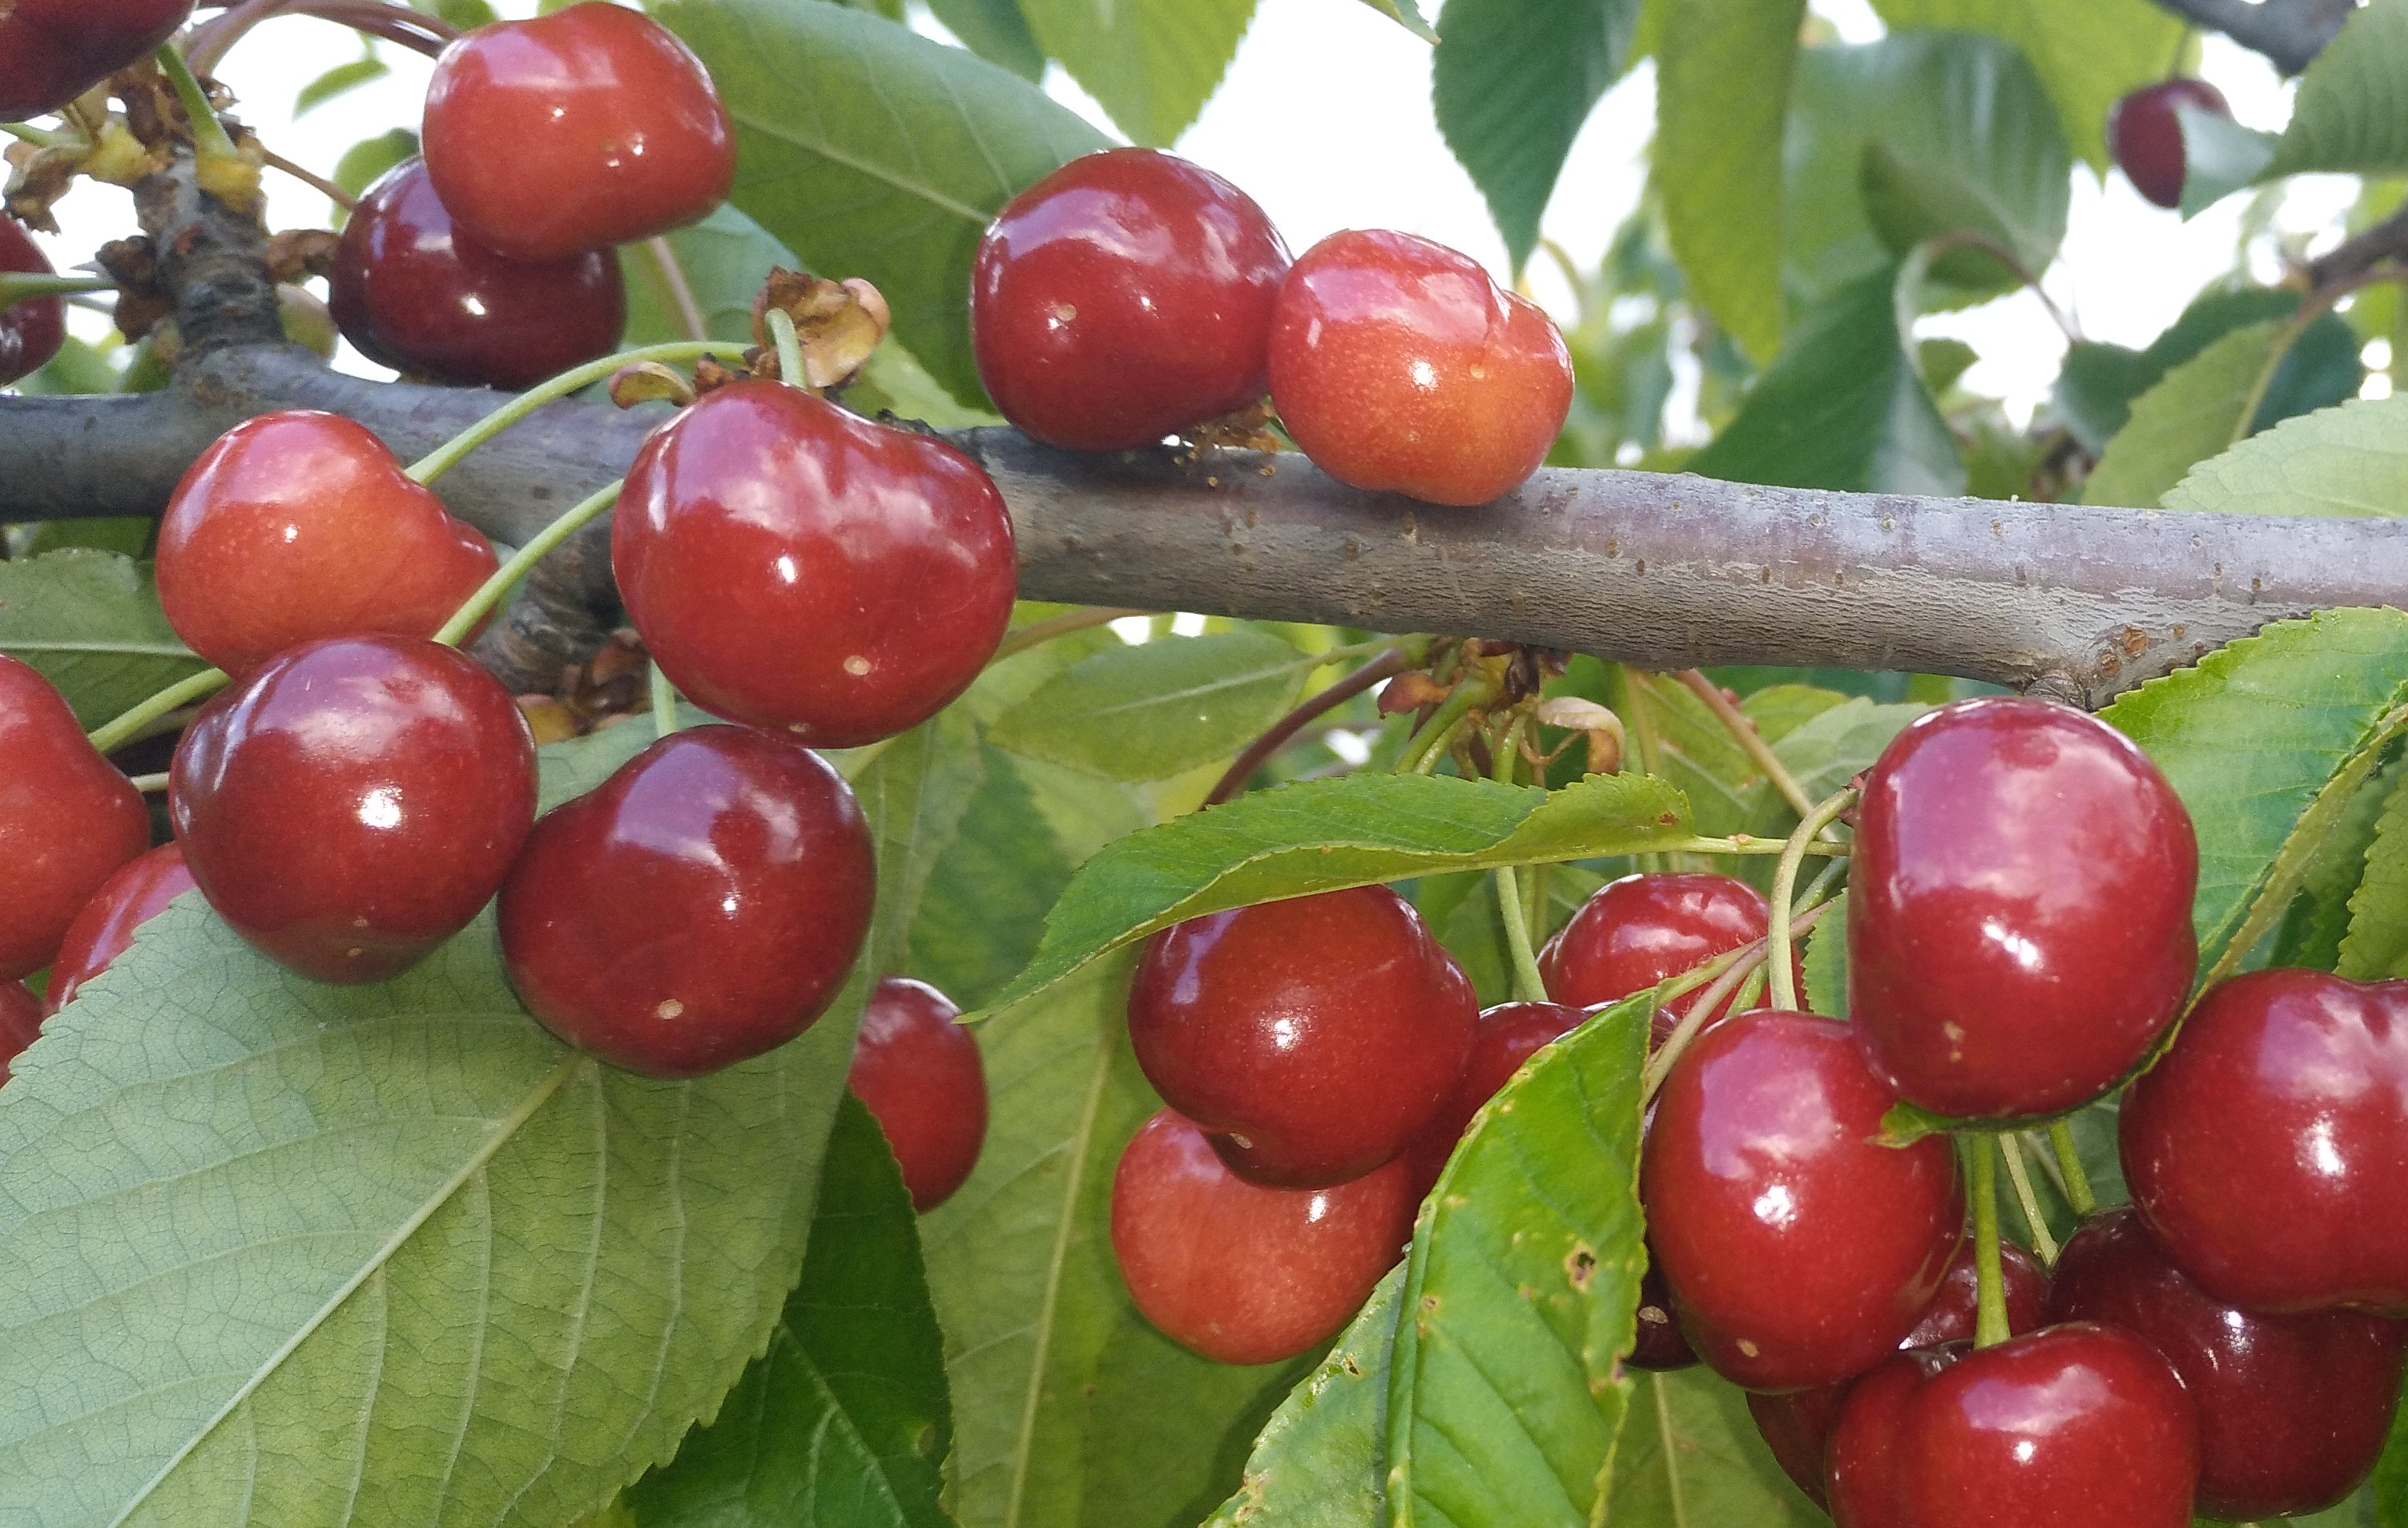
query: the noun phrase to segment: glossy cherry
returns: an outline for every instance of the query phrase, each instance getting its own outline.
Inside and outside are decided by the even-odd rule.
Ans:
[[[2197,950],[2190,918],[2199,855],[2185,806],[2144,753],[2108,725],[2070,708],[2015,698],[1988,698],[1948,704],[1920,716],[1895,738],[1866,776],[1851,869],[1848,922],[1850,1017],[1872,1067],[1905,1099],[1946,1117],[1994,1119],[2062,1114],[2110,1088],[2140,1062],[2187,996]]]
[[[193,0],[13,0],[0,10],[0,122],[16,122],[55,111],[112,74],[149,56],[177,30],[194,8]]]
[[[527,835],[537,800],[534,748],[526,725],[508,693],[464,654],[423,640],[375,635],[317,641],[281,655],[207,704],[179,744],[171,772],[170,813],[192,875],[216,911],[251,945],[305,975],[337,984],[381,981],[409,967],[467,924],[494,894]]]
[[[1128,998],[1129,1029],[1140,1066],[1167,1103],[1210,1132],[1234,1169],[1256,1182],[1289,1187],[1321,1187],[1359,1177],[1401,1153],[1452,1094],[1472,1051],[1477,1010],[1471,985],[1404,900],[1383,887],[1365,887],[1208,915],[1158,932],[1146,944]]]
[[[723,717],[786,730],[816,747],[861,745],[907,729],[938,712],[976,678],[1008,627],[1018,576],[1010,521],[1000,496],[985,473],[950,445],[859,418],[794,386],[743,381],[710,393],[652,435],[638,454],[613,520],[613,564],[624,602],[654,658],[689,699]]]
[[[2300,1515],[2336,1505],[2365,1479],[2382,1450],[2401,1392],[2408,1324],[2358,1312],[2337,1310],[2284,1316],[2247,1313],[2214,1299],[2185,1276],[2148,1235],[2136,1213],[2125,1205],[2100,1214],[2078,1230],[2063,1249],[2049,1304],[2052,1318],[2113,1325],[2139,1334],[2175,1368],[2199,1411],[2201,1446],[2198,1510],[2205,1516],[2234,1521]]]
[[[343,229],[330,277],[329,306],[343,335],[369,358],[399,370],[452,383],[478,384],[516,391],[613,351],[625,324],[625,297],[621,265],[609,250],[585,251],[538,263],[496,254],[457,232],[421,160],[411,159],[391,170],[366,192]]]
[[[736,146],[726,108],[702,63],[674,35],[639,12],[616,6],[587,4],[526,20],[490,23],[465,34],[443,50],[429,84],[423,123],[424,160],[443,204],[479,244],[514,259],[548,262],[659,234],[701,219],[724,199],[735,177]]]
[[[1579,1009],[1555,1003],[1516,1002],[1497,1005],[1480,1013],[1469,1055],[1451,1094],[1415,1138],[1407,1154],[1412,1164],[1416,1201],[1427,1195],[1477,1111],[1540,1049],[1576,1028],[1587,1016]]]
[[[1846,1024],[1812,1016],[1761,1009],[1727,1019],[1701,1034],[1673,1065],[1657,1095],[1642,1154],[1641,1188],[1650,1236],[1691,1346],[1719,1373],[1748,1389],[1796,1389],[1842,1380],[1869,1369],[1905,1336],[1929,1304],[1964,1233],[1965,1204],[1951,1143],[1937,1136],[1897,1149],[1875,1143],[1896,1097],[1867,1068]]]
[[[851,789],[826,761],[790,740],[748,728],[709,725],[671,734],[636,756],[595,790],[545,814],[501,889],[498,924],[508,974],[528,1010],[563,1039],[624,1069],[660,1078],[697,1076],[767,1052],[808,1030],[838,994],[866,936],[875,890],[874,857],[867,828]]]
[[[1830,1510],[1840,1528],[2189,1528],[2199,1465],[2199,1428],[2195,1409],[2172,1368],[2138,1336],[2105,1325],[2055,1325],[1979,1351],[1917,1349],[1891,1359],[1854,1386],[1832,1430],[1826,1479]]]
[[[0,982],[14,981],[50,964],[77,915],[115,871],[149,846],[150,816],[135,786],[91,746],[69,705],[39,673],[17,659],[0,654]]]
[[[1498,286],[1480,264],[1452,249],[1414,236],[1383,230],[1332,234],[1299,257],[1282,284],[1270,333],[1269,379],[1274,404],[1288,433],[1316,465],[1341,483],[1458,507],[1486,503],[1518,485],[1541,463],[1569,412],[1573,380],[1569,353],[1553,322],[1532,302]]]
[[[368,428],[340,415],[285,410],[245,421],[215,440],[184,474],[162,518],[157,547],[157,586],[168,622],[194,651],[239,678],[290,647],[322,638],[355,635],[431,636],[498,567],[493,548],[480,533],[452,516],[433,492],[408,478],[394,456]]]
[[[1694,1366],[1699,1360],[1680,1327],[1677,1313],[1651,1245],[1647,1249],[1648,1265],[1642,1278],[1635,1317],[1634,1346],[1627,1362],[1632,1367],[1654,1372],[1669,1372]]]
[[[58,296],[29,299],[0,309],[0,387],[13,383],[47,364],[59,349],[64,339],[64,302]],[[0,213],[0,274],[13,273],[52,275],[55,268],[16,220]],[[0,19],[0,33],[5,33],[7,22]],[[0,121],[12,120],[0,111]]]
[[[38,1037],[44,1013],[43,1002],[21,982],[0,982],[0,1085],[7,1082],[14,1059]]]
[[[2119,1117],[2121,1160],[2134,1203],[2150,1230],[2182,1270],[2217,1299],[2251,1309],[2289,1313],[2342,1305],[2408,1316],[2408,981],[2358,985],[2319,972],[2268,969],[2216,985],[2194,1007],[2171,1050],[2127,1092]]]
[[[1264,1187],[1234,1175],[1196,1124],[1166,1108],[1141,1126],[1121,1158],[1112,1187],[1111,1233],[1121,1274],[1140,1313],[1175,1342],[1211,1360],[1232,1364],[1268,1363],[1307,1352],[1333,1335],[1353,1316],[1410,1239],[1414,1206],[1408,1165],[1400,1159],[1352,1182],[1311,1190]]]
[[[865,1007],[847,1085],[879,1121],[896,1158],[916,1210],[924,1213],[953,1196],[974,1168],[988,1124],[988,1095],[980,1049],[969,1030],[959,1023],[959,1010],[942,992],[924,982],[890,975],[878,983]]]
[[[1541,951],[1538,962],[1551,998],[1577,1007],[1592,1007],[1623,999],[1766,935],[1770,915],[1765,897],[1745,883],[1719,873],[1632,874],[1610,883],[1591,895]],[[1666,1006],[1654,1016],[1652,1045],[1662,1045],[1698,999],[1685,999]],[[1711,1022],[1727,1017],[1738,995],[1734,992],[1719,1005]],[[1802,990],[1802,963],[1792,966]]]
[[[2231,114],[2225,97],[2214,86],[2202,79],[2177,77],[2126,94],[2110,111],[2106,131],[2114,159],[2138,191],[2150,202],[2167,209],[2179,208],[2186,177],[2187,158],[2178,110],[2183,106],[2229,119]]]
[[[1231,182],[1187,161],[1149,149],[1115,149],[1077,158],[1016,195],[998,214],[980,243],[972,281],[971,325],[981,377],[1000,412],[1032,438],[1073,449],[1106,452],[1149,445],[1191,425],[1246,407],[1264,397],[1271,312],[1289,255],[1265,212]]]
[[[120,867],[96,891],[69,927],[50,973],[44,999],[44,1014],[56,1013],[73,999],[79,987],[106,968],[130,945],[138,928],[195,885],[179,844],[172,843],[150,849]]]

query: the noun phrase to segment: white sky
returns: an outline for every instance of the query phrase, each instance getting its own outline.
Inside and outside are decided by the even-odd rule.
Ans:
[[[1505,252],[1477,192],[1440,138],[1428,106],[1429,47],[1357,0],[1266,0],[1222,87],[1177,149],[1243,185],[1266,207],[1297,252],[1339,227],[1391,225],[1463,248],[1501,273]],[[2232,268],[2246,196],[2233,197],[2187,223],[2143,202],[2118,175],[2101,183],[2078,171],[2066,245],[2045,285],[2090,338],[2143,345],[2170,323],[2199,286]],[[351,33],[308,17],[272,21],[240,43],[220,72],[240,99],[239,111],[280,152],[324,174],[351,143],[397,124],[414,124],[428,65],[415,54],[383,46],[393,75],[293,122],[289,106],[301,85],[360,52]],[[1609,93],[1574,145],[1542,229],[1584,265],[1593,265],[1641,194],[1654,108],[1653,66],[1643,65]],[[2047,396],[2064,342],[2028,292],[1925,324],[1921,333],[1961,336],[1981,354],[1965,385],[2004,398],[2019,422]],[[2287,116],[2287,90],[2261,59],[2211,36],[2202,72],[2225,92],[2243,123],[2276,129]],[[65,232],[50,248],[63,268],[134,225],[125,193],[84,181],[59,210]],[[2329,228],[2357,194],[2352,179],[2295,179],[2276,226],[2304,231]],[[319,194],[271,171],[269,214],[272,226],[324,225],[327,208]],[[1813,0],[1848,41],[1880,35],[1868,0]],[[1570,292],[1543,259],[1531,267],[1540,300],[1568,311]],[[1049,86],[1059,98],[1111,130],[1100,111],[1057,69]],[[531,0],[504,1],[505,13],[531,12]]]

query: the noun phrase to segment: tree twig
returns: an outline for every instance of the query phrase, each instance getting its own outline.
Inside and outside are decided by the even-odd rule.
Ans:
[[[2387,261],[2408,260],[2408,200],[2386,218],[2354,235],[2330,251],[2307,264],[2304,272],[2313,289],[2319,292],[2341,285]]]
[[[2161,8],[2203,26],[2221,32],[2237,43],[2267,57],[2283,74],[2293,75],[2302,71],[2332,39],[2356,6],[2356,0],[2155,0]]]

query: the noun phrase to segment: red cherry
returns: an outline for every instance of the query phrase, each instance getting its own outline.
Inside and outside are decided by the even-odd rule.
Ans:
[[[2119,1118],[2121,1159],[2134,1203],[2151,1232],[2186,1275],[2216,1299],[2255,1310],[2290,1313],[2344,1305],[2393,1315],[2408,1314],[2408,982],[2361,985],[2313,971],[2268,970],[2231,978],[2208,991],[2186,1020],[2173,1047],[2127,1092]]]
[[[849,1087],[879,1121],[896,1155],[916,1210],[924,1213],[952,1197],[973,1170],[988,1126],[988,1096],[980,1050],[968,1029],[959,1023],[959,1009],[939,990],[923,982],[890,975],[878,983],[865,1008],[848,1077]]]
[[[13,0],[0,10],[0,122],[17,122],[53,112],[111,75],[148,57],[181,25],[194,7],[192,0]]]
[[[626,1070],[662,1078],[699,1076],[768,1051],[808,1030],[838,994],[867,934],[874,892],[875,861],[867,828],[848,785],[823,758],[789,740],[751,728],[707,725],[665,737],[621,767],[600,787],[545,814],[501,889],[498,927],[510,981],[530,1011],[563,1039]]]
[[[2128,1330],[2148,1342],[2178,1373],[2199,1411],[2201,1446],[2198,1510],[2208,1517],[2236,1521],[2300,1515],[2332,1506],[2368,1477],[2386,1441],[2408,1356],[2408,1324],[2347,1310],[2280,1316],[2249,1314],[2214,1300],[2182,1274],[2146,1233],[2137,1215],[2128,1206],[2108,1210],[2083,1225],[2064,1247],[2049,1305],[2056,1319],[2094,1321]]]
[[[2142,1060],[2188,993],[2197,952],[2190,915],[2199,857],[2185,807],[2147,757],[2110,726],[2071,709],[2022,699],[1990,698],[1947,704],[1914,720],[1887,746],[1866,778],[1850,874],[1848,932],[1850,1018],[1872,1066],[1904,1099],[1946,1117],[1992,1119],[2061,1114],[2110,1088]]]
[[[2177,107],[2186,106],[2229,119],[2232,113],[2222,93],[2203,79],[2177,78],[2138,89],[2123,96],[2111,110],[2105,131],[2114,157],[2134,186],[2148,201],[2166,209],[2178,209],[2186,175],[2186,153]]]
[[[479,384],[517,391],[613,351],[624,325],[625,301],[621,266],[609,251],[581,251],[552,261],[528,262],[493,253],[456,231],[421,161],[412,158],[390,171],[366,190],[344,228],[331,272],[329,307],[343,335],[370,358],[402,371],[453,383]]]
[[[1770,915],[1766,898],[1746,884],[1728,876],[1710,873],[1632,874],[1611,883],[1591,895],[1541,954],[1541,969],[1552,998],[1578,1007],[1594,1007],[1630,996],[1766,935]],[[1684,1017],[1683,1000],[1661,1009],[1654,1017],[1651,1045],[1661,1045]],[[1730,994],[1710,1021],[1727,1017],[1738,994]],[[1802,964],[1793,964],[1799,987],[1803,986]]]
[[[70,707],[38,672],[18,660],[0,654],[0,982],[17,980],[51,963],[75,916],[114,871],[148,847],[149,814],[133,785],[89,744]]]
[[[1778,1395],[1749,1391],[1745,1398],[1751,1417],[1773,1458],[1792,1482],[1819,1506],[1828,1506],[1825,1479],[1828,1443],[1831,1430],[1853,1388],[1852,1380]]]
[[[1365,887],[1209,915],[1155,933],[1146,945],[1128,999],[1129,1028],[1140,1067],[1167,1103],[1211,1133],[1233,1168],[1256,1183],[1310,1188],[1350,1181],[1398,1156],[1436,1115],[1462,1076],[1476,1033],[1476,1001],[1469,983],[1407,901],[1383,887]]]
[[[245,421],[216,440],[183,475],[162,519],[157,550],[158,588],[165,613],[179,636],[204,657],[240,678],[286,649],[322,638],[356,635],[431,636],[497,568],[495,554],[482,536],[451,515],[434,493],[409,479],[383,443],[365,426],[336,414],[286,410]]]
[[[0,1085],[8,1081],[13,1060],[38,1037],[44,1002],[21,982],[0,983]]]
[[[1936,1136],[1896,1150],[1875,1143],[1895,1097],[1867,1069],[1846,1024],[1812,1016],[1761,1009],[1727,1019],[1699,1036],[1673,1065],[1658,1093],[1642,1156],[1641,1189],[1649,1232],[1690,1342],[1707,1364],[1746,1389],[1783,1390],[1829,1383],[1862,1373],[1902,1340],[1930,1302],[1963,1235],[1965,1206],[1952,1145]]]
[[[550,261],[649,237],[697,221],[724,200],[734,181],[736,149],[730,120],[706,68],[677,36],[638,12],[611,5],[574,5],[544,17],[483,25],[450,43],[437,62],[423,108],[423,152],[435,187],[461,227],[485,248],[518,260]]]
[[[1029,436],[1075,450],[1110,451],[1150,445],[1194,424],[1243,408],[1264,397],[1272,306],[1290,260],[1263,209],[1228,180],[1175,156],[1146,149],[1117,149],[1083,155],[1033,184],[1006,205],[981,240],[972,281],[971,326],[981,378],[1002,414]]]
[[[1452,1092],[1406,1150],[1412,1164],[1417,1202],[1428,1194],[1473,1117],[1538,1050],[1579,1026],[1586,1016],[1581,1010],[1555,1003],[1508,1002],[1480,1012],[1469,1055]]]
[[[1270,1188],[1249,1182],[1231,1172],[1196,1124],[1166,1108],[1141,1126],[1121,1158],[1112,1187],[1111,1242],[1124,1279],[1140,1311],[1163,1333],[1192,1351],[1225,1364],[1260,1364],[1294,1358],[1326,1341],[1354,1315],[1409,1240],[1414,1207],[1408,1167],[1400,1159],[1352,1182],[1310,1190]]]
[[[514,701],[485,671],[457,651],[418,639],[372,636],[320,641],[283,654],[206,705],[179,745],[171,771],[170,813],[192,875],[213,907],[248,943],[297,972],[323,982],[366,983],[395,976],[466,925],[496,891],[534,817],[536,778],[533,742]]]
[[[1356,488],[1395,491],[1441,505],[1485,504],[1518,485],[1541,464],[1566,419],[1573,388],[1570,354],[1555,326],[1533,302],[1498,288],[1480,264],[1451,249],[1413,236],[1385,231],[1346,231],[1327,237],[1298,259],[1281,286],[1269,340],[1269,378],[1274,405],[1291,438],[1327,474]]]
[[[64,339],[64,304],[60,297],[34,298],[0,309],[0,387],[16,382],[43,367],[58,351]],[[0,273],[54,274],[54,267],[22,227],[11,218],[0,214]],[[5,38],[7,25],[5,14],[0,14],[0,38]],[[0,47],[0,60],[6,57],[5,47]],[[0,112],[0,121],[13,120]]]
[[[1832,1430],[1827,1482],[1831,1513],[1842,1528],[1965,1528],[1983,1523],[2031,1528],[2189,1528],[2200,1454],[2197,1414],[2174,1372],[2141,1339],[2118,1329],[2077,1323],[2055,1326],[1962,1356],[1925,1349],[1900,1354],[1857,1382]]]
[[[986,473],[947,444],[857,418],[801,390],[772,382],[739,382],[709,394],[651,437],[638,454],[613,522],[613,564],[624,602],[655,658],[682,693],[719,716],[787,730],[815,746],[856,746],[903,731],[934,714],[975,679],[1006,631],[1016,589],[1016,557],[1009,512]]]
[[[179,844],[172,843],[149,850],[124,864],[104,882],[70,925],[49,975],[43,1013],[55,1014],[71,1001],[79,987],[106,968],[131,944],[137,928],[166,908],[179,895],[195,887]]]
[[[1677,1313],[1651,1245],[1647,1249],[1648,1265],[1642,1278],[1635,1319],[1634,1348],[1627,1362],[1634,1367],[1654,1372],[1670,1372],[1694,1366],[1699,1360],[1678,1324]]]

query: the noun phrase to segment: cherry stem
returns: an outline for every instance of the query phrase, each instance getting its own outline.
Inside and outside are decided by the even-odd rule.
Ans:
[[[1291,741],[1306,726],[1331,710],[1412,665],[1413,656],[1404,647],[1396,647],[1297,706],[1238,756],[1201,804],[1207,807],[1221,804],[1238,796],[1258,768]]]
[[[145,795],[156,794],[168,790],[171,778],[170,773],[162,772],[132,776],[129,781],[138,792]]]
[[[564,372],[505,403],[412,465],[406,474],[420,484],[431,484],[475,450],[545,406],[608,379],[623,367],[649,361],[666,363],[693,361],[710,357],[740,358],[747,347],[738,343],[715,341],[680,341],[625,351]]]
[[[2015,1193],[2037,1254],[2044,1266],[2053,1267],[2057,1258],[2057,1247],[2042,1216],[2026,1164],[2023,1160],[2017,1137],[2008,1132],[1996,1137],[2011,1185]]]
[[[1500,915],[1513,969],[1514,995],[1519,1002],[1542,1002],[1549,1001],[1543,979],[1538,967],[1516,869],[1509,865],[1499,865],[1493,872]],[[1526,720],[1517,714],[1508,722],[1494,756],[1493,778],[1504,785],[1514,785],[1519,764],[1518,743]]]
[[[263,147],[263,164],[315,189],[348,214],[357,210],[358,199],[341,186],[296,163]]]
[[[1642,1104],[1652,1098],[1675,1061],[1705,1024],[1706,1018],[1746,982],[1765,958],[1768,940],[1759,939],[1721,955],[1677,977],[1669,979],[1656,988],[1659,1009],[1703,986],[1706,989],[1648,1061],[1642,1074]],[[1832,904],[1824,901],[1797,914],[1790,921],[1792,933],[1803,933],[1815,926]]]
[[[2000,1229],[1996,1189],[1997,1157],[1991,1137],[1977,1134],[1971,1155],[1971,1193],[1974,1226],[1978,1301],[1975,1348],[1993,1347],[2007,1340],[2011,1333],[2004,1305],[2002,1268],[2000,1250]]]
[[[1483,675],[1466,673],[1440,705],[1422,735],[1406,751],[1398,762],[1396,773],[1432,774],[1439,761],[1448,756],[1455,736],[1474,710],[1496,699],[1495,686]]]
[[[1736,707],[1710,679],[1696,668],[1680,671],[1675,677],[1696,694],[1735,742],[1802,818],[1814,808],[1802,786],[1763,738],[1756,724]]]
[[[660,272],[674,307],[690,339],[699,341],[710,339],[709,324],[681,260],[666,237],[655,236],[644,240],[645,250]]]
[[[989,667],[1057,638],[1120,620],[1151,613],[1140,609],[1089,606],[1078,608],[1011,629],[1005,636],[988,661]]]
[[[38,147],[64,147],[76,145],[81,141],[76,135],[62,131],[57,132],[42,129],[24,123],[0,122],[0,131]]]
[[[678,697],[675,689],[656,657],[650,661],[649,688],[656,738],[665,738],[679,730],[681,725],[678,714]]]
[[[808,388],[800,341],[793,319],[782,309],[768,307],[766,312],[766,322],[777,353],[781,381],[797,388]]]
[[[615,504],[624,488],[624,480],[616,480],[585,499],[543,528],[512,555],[463,603],[433,636],[435,642],[456,646],[545,555]]]
[[[176,91],[191,126],[196,155],[203,160],[237,161],[239,154],[184,56],[171,43],[158,49],[155,59]]]
[[[1774,1009],[1794,1010],[1798,1002],[1792,958],[1792,907],[1799,870],[1812,842],[1857,799],[1856,787],[1847,786],[1809,809],[1785,844],[1775,872],[1770,899],[1770,916],[1768,929],[1769,1002]]]
[[[180,681],[155,694],[88,734],[90,742],[99,752],[107,754],[136,739],[149,723],[182,706],[213,694],[230,681],[230,676],[223,670],[212,668]]]
[[[116,289],[116,282],[104,276],[68,276],[41,273],[0,272],[0,311],[22,302]]]
[[[2077,1218],[2086,1218],[2097,1210],[2098,1204],[2067,1121],[2060,1119],[2051,1123],[2048,1129],[2050,1142],[2064,1179],[2068,1201]]]

